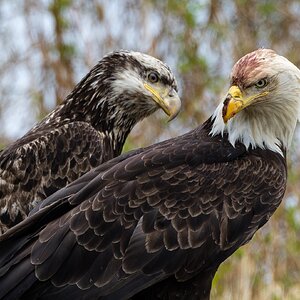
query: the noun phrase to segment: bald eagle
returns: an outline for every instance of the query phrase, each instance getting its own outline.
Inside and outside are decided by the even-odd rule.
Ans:
[[[259,49],[241,58],[232,69],[231,86],[225,99],[216,109],[213,115],[201,126],[181,136],[124,154],[101,165],[51,196],[40,204],[32,215],[0,237],[0,299],[6,299],[147,299],[209,299],[212,280],[220,264],[241,246],[249,242],[256,231],[266,223],[279,205],[285,192],[287,176],[286,156],[300,112],[300,70],[285,58],[268,49]]]
[[[138,52],[118,51],[107,55],[88,73],[74,89],[65,101],[21,138],[9,146],[0,153],[0,234],[26,217],[29,212],[37,203],[82,175],[94,167],[120,154],[125,141],[130,131],[136,123],[161,108],[172,118],[176,116],[180,108],[180,100],[177,94],[177,85],[174,77],[169,67],[156,58]]]

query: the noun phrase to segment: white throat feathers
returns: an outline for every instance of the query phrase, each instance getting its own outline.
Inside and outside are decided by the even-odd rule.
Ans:
[[[300,113],[300,70],[285,58],[276,54],[274,51],[266,49],[260,49],[247,55],[237,62],[233,69],[231,76],[231,80],[232,84],[236,85],[235,80],[243,94],[248,97],[257,92],[257,87],[251,86],[251,82],[255,83],[262,78],[266,78],[270,81],[269,85],[264,89],[269,92],[266,96],[259,98],[239,112],[225,124],[222,114],[223,106],[223,102],[218,105],[213,115],[213,123],[211,135],[214,135],[227,133],[229,142],[234,146],[237,141],[242,143],[247,147],[266,149],[279,153],[283,156],[282,149],[288,149],[290,145]],[[238,77],[241,74],[244,76],[240,81]],[[256,68],[249,68],[254,64]],[[255,64],[252,62],[256,59]],[[251,72],[247,73],[250,69]]]

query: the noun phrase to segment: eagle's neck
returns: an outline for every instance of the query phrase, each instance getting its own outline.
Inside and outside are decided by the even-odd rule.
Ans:
[[[118,95],[96,93],[98,94],[90,93],[86,93],[84,96],[85,99],[80,99],[83,95],[72,93],[67,99],[44,119],[39,125],[42,123],[55,127],[56,126],[60,126],[67,123],[79,121],[88,123],[95,129],[103,134],[109,139],[114,151],[116,151],[116,155],[120,154],[121,151],[127,137],[130,132],[139,119],[135,114],[130,115],[125,110],[120,107],[120,101],[124,101],[124,99],[119,99]]]
[[[275,102],[253,105],[253,107],[249,107],[240,112],[225,124],[222,117],[222,112],[223,104],[221,103],[217,108],[213,116],[213,123],[211,133],[209,134],[214,135],[227,133],[229,142],[234,146],[236,142],[240,142],[248,148],[250,147],[255,148],[268,149],[283,155],[283,152],[289,148],[296,125],[297,121],[298,113],[297,101],[281,102]]]
[[[82,82],[76,86],[72,93],[66,98],[62,104],[57,107],[30,131],[32,132],[37,131],[41,126],[54,128],[72,122],[79,121],[88,123],[99,132],[104,135],[113,148],[115,155],[119,155],[128,135],[137,122],[148,116],[157,110],[157,106],[153,105],[147,106],[144,104],[138,105],[145,96],[137,92],[133,94],[124,89],[122,91],[112,88],[111,82],[106,79],[100,78],[96,81],[94,77],[94,84],[87,85]]]

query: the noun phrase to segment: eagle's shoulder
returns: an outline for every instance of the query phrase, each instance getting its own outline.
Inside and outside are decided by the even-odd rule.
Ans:
[[[85,122],[70,122],[55,127],[47,126],[38,131],[30,132],[5,149],[0,154],[0,184],[1,188],[0,197],[1,219],[3,223],[10,220],[14,220],[18,221],[18,215],[25,216],[36,203],[81,176],[92,168],[113,157],[113,153],[110,138],[103,133],[97,131],[89,124]]]

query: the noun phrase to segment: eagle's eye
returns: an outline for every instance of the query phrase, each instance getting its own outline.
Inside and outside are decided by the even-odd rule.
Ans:
[[[255,85],[257,88],[261,88],[265,87],[268,83],[267,79],[266,78],[262,78],[264,79],[261,79],[255,83]]]
[[[159,80],[159,76],[157,72],[150,72],[148,75],[148,80],[152,83],[157,83]]]

